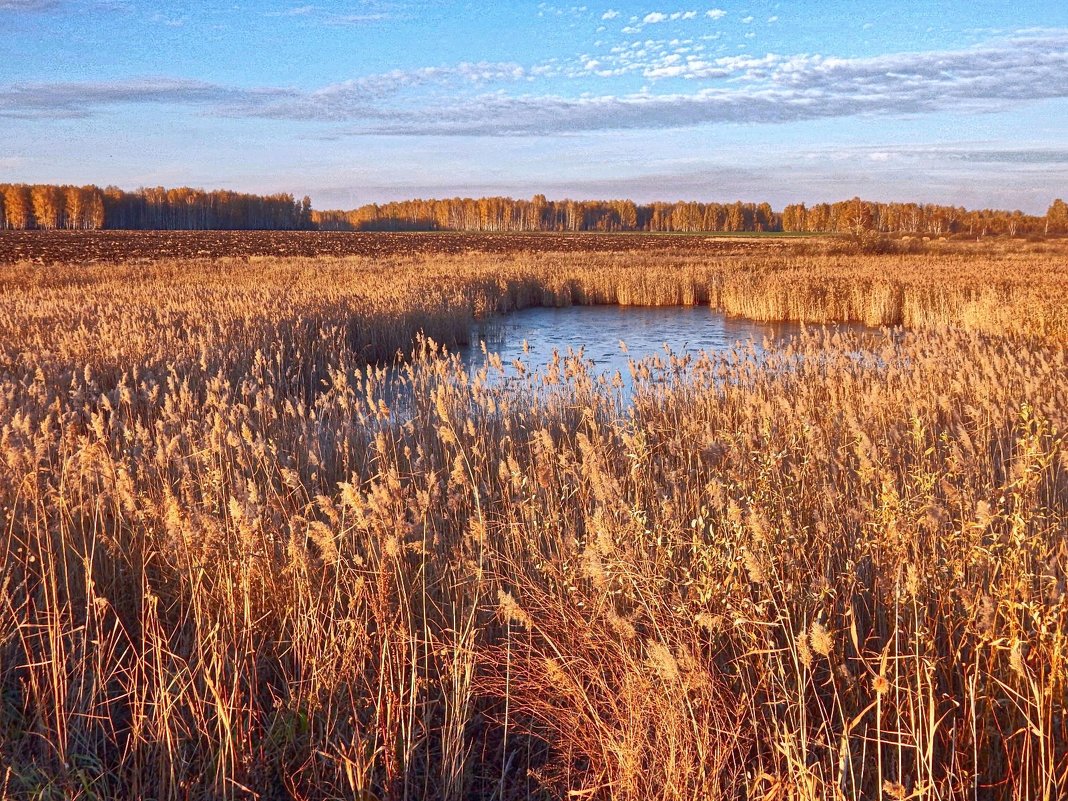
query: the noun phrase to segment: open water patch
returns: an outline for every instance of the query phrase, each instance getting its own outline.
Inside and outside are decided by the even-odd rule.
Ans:
[[[628,393],[632,384],[632,369],[639,363],[741,350],[762,352],[766,348],[779,346],[801,333],[806,326],[796,322],[765,322],[729,316],[706,306],[637,307],[633,306],[571,306],[529,308],[480,322],[473,327],[469,343],[457,350],[472,372],[483,368],[490,353],[500,358],[499,380],[510,381],[541,369],[560,358],[580,357],[593,375],[619,380]],[[860,325],[842,324],[827,327],[840,332],[858,332],[875,343],[880,332]],[[809,331],[825,327],[808,324]]]

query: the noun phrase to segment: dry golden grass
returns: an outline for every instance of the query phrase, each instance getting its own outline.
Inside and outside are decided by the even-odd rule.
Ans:
[[[0,287],[0,798],[759,799],[1058,799],[1068,794],[1068,542],[1068,374],[1065,251],[1055,246],[873,257],[778,243],[747,257],[560,254],[371,261],[222,260],[117,268],[9,269]],[[763,356],[744,351],[638,371],[633,406],[622,413],[617,391],[571,360],[513,390],[466,370],[416,333],[442,341],[462,340],[472,317],[523,305],[577,303],[709,303],[763,319],[902,321],[918,330],[866,356],[851,337],[815,334]],[[367,364],[415,350],[395,375]]]

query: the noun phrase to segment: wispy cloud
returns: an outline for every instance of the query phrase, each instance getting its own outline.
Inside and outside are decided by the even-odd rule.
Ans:
[[[292,7],[282,10],[278,10],[263,12],[266,17],[294,17],[307,16],[316,12],[317,7],[313,5],[302,5]]]
[[[152,16],[151,21],[155,23],[163,25],[167,27],[177,28],[184,27],[186,20],[184,17],[174,17],[163,14],[157,13]]]
[[[78,83],[25,83],[0,86],[0,117],[32,119],[88,117],[105,107],[134,104],[162,104],[199,106],[218,116],[330,121],[349,121],[360,118],[379,119],[383,113],[376,108],[378,104],[406,90],[428,85],[447,86],[461,84],[477,87],[486,84],[520,80],[527,76],[528,71],[515,63],[462,62],[455,65],[408,70],[397,70],[336,83],[311,91],[272,87],[240,88],[199,81],[168,78],[146,78],[112,82]]]
[[[365,8],[359,11],[339,12],[314,4],[303,4],[264,12],[264,16],[274,18],[289,18],[295,21],[302,19],[312,23],[329,26],[360,26],[404,18],[406,14],[399,8],[386,7],[371,3],[364,3]]]
[[[59,5],[59,0],[0,0],[0,12],[7,11],[39,11],[53,8]]]
[[[1025,146],[1009,148],[992,147],[987,143],[973,144],[945,145],[896,145],[888,146],[840,148],[836,151],[838,157],[845,160],[862,159],[888,164],[913,164],[921,162],[936,164],[967,163],[991,165],[1000,164],[1024,168],[1031,166],[1043,168],[1068,166],[1068,148],[1032,147]],[[808,158],[828,158],[826,151],[813,151],[803,155]]]
[[[180,79],[158,78],[113,82],[0,85],[0,116],[30,118],[85,117],[101,109],[124,104],[160,103],[195,107],[210,115],[347,123],[349,135],[524,136],[610,130],[661,129],[720,123],[780,123],[861,115],[904,116],[950,110],[969,114],[1008,108],[1031,100],[1068,97],[1068,31],[1047,31],[998,40],[967,49],[893,54],[851,59],[802,54],[710,58],[683,41],[675,52],[662,52],[644,42],[639,51],[584,58],[571,68],[588,80],[600,81],[601,91],[572,96],[566,93],[567,84],[553,83],[554,91],[517,93],[515,87],[541,87],[539,81],[557,74],[555,65],[524,66],[512,63],[471,62],[365,76],[311,90],[272,87],[248,89]],[[616,76],[632,72],[655,83],[642,92],[612,92]],[[986,154],[987,160],[1024,161],[1023,154],[1005,150]],[[667,84],[673,91],[652,91]]]
[[[239,90],[205,82],[170,78],[148,78],[128,81],[85,83],[22,83],[0,87],[0,116],[30,119],[87,117],[100,107],[123,104],[158,103],[214,106],[248,96],[250,90]],[[285,94],[284,90],[252,90],[252,94],[276,97]]]
[[[667,65],[649,64],[644,73],[649,77],[677,77],[717,84],[690,92],[610,94],[574,98],[560,95],[509,96],[498,94],[448,107],[401,112],[395,123],[369,128],[368,133],[470,135],[529,135],[601,130],[674,128],[705,123],[779,123],[860,115],[910,115],[951,109],[973,113],[1005,108],[1029,100],[1068,96],[1068,32],[1050,32],[1042,36],[1010,39],[964,50],[897,54],[870,58],[846,59],[812,56],[728,57],[707,61],[695,55]]]
[[[836,201],[857,195],[873,199],[929,202],[977,207],[1021,208],[1042,214],[1051,198],[1063,193],[1064,170],[1003,167],[1010,179],[996,182],[995,189],[989,186],[991,171],[975,158],[952,158],[950,154],[997,153],[992,150],[971,150],[969,144],[957,147],[871,148],[826,148],[799,153],[795,151],[739,166],[729,157],[695,158],[656,164],[646,161],[613,162],[609,172],[574,170],[562,177],[538,176],[488,182],[484,173],[476,169],[458,174],[424,174],[400,183],[388,174],[374,175],[359,184],[360,201],[352,201],[353,186],[317,187],[314,196],[324,203],[351,207],[361,201],[465,195],[495,195],[528,196],[538,191],[555,198],[597,198],[626,196],[641,202],[687,198],[768,200],[777,209],[788,203]],[[872,161],[871,156],[883,151],[892,158]],[[917,167],[922,167],[923,184],[916,183]],[[908,160],[907,151],[915,151],[915,161]]]
[[[951,155],[962,160],[983,163],[995,163],[1048,166],[1057,165],[1068,165],[1068,150],[1062,150],[1038,148],[1033,149],[988,150],[964,151]]]
[[[354,14],[337,14],[325,16],[323,20],[325,24],[336,26],[361,26],[385,21],[395,19],[395,15],[389,13],[382,12],[378,13]]]
[[[925,87],[947,88],[961,95],[973,90],[978,97],[1003,96],[996,85],[1002,80],[1015,81],[1013,90],[1021,98],[1032,96],[1060,96],[1068,76],[1057,74],[1068,62],[1068,31],[1055,30],[1020,35],[961,50],[901,53],[850,59],[804,54],[797,55],[731,56],[709,59],[691,51],[692,40],[676,41],[684,47],[666,51],[660,42],[642,42],[637,48],[618,48],[602,61],[651,78],[683,78],[703,81],[728,78],[749,84],[825,90],[848,89],[858,92],[868,86],[890,93],[916,92]],[[1026,85],[1029,76],[1035,80],[1053,79],[1050,86]]]
[[[448,86],[460,84],[475,86],[520,80],[528,76],[527,70],[517,64],[481,62],[464,62],[449,67],[431,67],[414,70],[398,70],[337,83],[310,92],[288,93],[278,96],[255,94],[219,113],[236,117],[246,116],[279,119],[338,121],[391,119],[398,112],[380,107],[380,102],[406,91],[429,85]]]

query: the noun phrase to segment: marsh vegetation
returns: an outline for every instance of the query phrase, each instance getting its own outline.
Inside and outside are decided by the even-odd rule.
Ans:
[[[823,240],[750,244],[734,252],[684,248],[324,257],[194,257],[133,264],[8,267],[0,284],[0,797],[590,799],[1058,799],[1068,792],[1068,598],[1068,275],[1063,244],[933,244],[923,252],[864,255]],[[491,380],[502,365],[492,355],[478,372],[442,349],[467,340],[474,320],[520,308],[571,304],[702,305],[759,321],[848,322],[907,329],[886,347],[862,349],[854,333],[812,331],[757,352],[743,348],[635,366],[631,402],[574,358],[533,368],[520,386]],[[387,380],[403,383],[411,409],[396,415]]]

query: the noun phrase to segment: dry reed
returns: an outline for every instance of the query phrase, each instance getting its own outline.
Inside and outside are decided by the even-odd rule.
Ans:
[[[940,252],[873,257],[776,246],[749,258],[552,255],[394,262],[269,260],[166,263],[118,268],[10,269],[0,284],[0,798],[544,798],[682,799],[1061,798],[1068,792],[1068,599],[1068,374],[1065,263],[1061,251]],[[779,350],[706,355],[677,370],[638,370],[631,409],[621,416],[618,392],[577,362],[530,375],[517,391],[468,371],[428,340],[462,341],[474,316],[539,303],[705,303],[761,318],[906,323],[917,330],[871,354],[849,336],[813,333]],[[402,350],[413,358],[389,371],[375,365]]]

